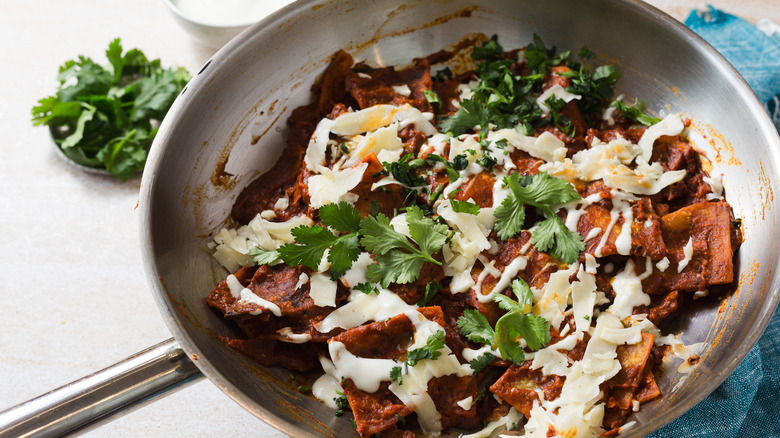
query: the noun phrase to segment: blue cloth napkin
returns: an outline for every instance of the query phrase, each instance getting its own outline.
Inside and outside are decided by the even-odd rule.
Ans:
[[[780,437],[780,311],[776,311],[766,331],[744,360],[727,380],[703,401],[681,417],[648,437],[654,438],[733,437],[743,438],[764,437]],[[780,129],[780,35],[769,36],[747,21],[709,6],[709,10],[691,12],[685,23],[714,47],[738,70],[766,106],[776,125]]]

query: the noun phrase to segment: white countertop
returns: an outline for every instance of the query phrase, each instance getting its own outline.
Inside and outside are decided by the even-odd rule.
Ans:
[[[157,310],[141,265],[137,208],[140,177],[126,182],[84,173],[63,161],[52,146],[46,129],[31,126],[30,110],[37,100],[55,92],[57,67],[81,53],[105,64],[104,51],[111,39],[121,37],[125,48],[139,47],[151,59],[160,58],[164,66],[182,65],[195,74],[214,51],[194,41],[174,21],[161,0],[40,0],[36,1],[4,0],[0,6],[0,38],[4,65],[0,72],[0,224],[6,237],[0,257],[0,332],[0,411],[103,368],[171,336]],[[205,379],[88,432],[91,437],[234,436],[248,433],[269,438],[285,436],[242,409]],[[683,20],[692,8],[710,4],[753,21],[767,16],[780,24],[780,3],[776,0],[652,0],[653,4]]]

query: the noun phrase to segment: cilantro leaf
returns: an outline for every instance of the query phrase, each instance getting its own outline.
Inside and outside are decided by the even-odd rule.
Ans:
[[[413,367],[421,360],[429,359],[434,360],[438,359],[442,354],[440,350],[445,346],[445,331],[439,330],[426,339],[426,345],[408,352],[408,357],[406,361],[406,365]]]
[[[377,293],[378,295],[378,292],[370,283],[366,282],[362,283],[360,283],[352,287],[353,290],[357,290],[365,294]]]
[[[509,312],[516,311],[520,310],[518,303],[509,297],[505,295],[499,294],[495,294],[492,299],[497,303],[500,308]]]
[[[548,121],[558,128],[563,133],[570,137],[574,137],[575,133],[575,127],[570,117],[561,115],[560,111],[566,108],[567,104],[565,100],[560,99],[553,95],[551,95],[545,102],[546,106],[549,108],[550,112]]]
[[[476,373],[484,369],[494,362],[496,358],[496,356],[489,352],[486,352],[479,356],[469,362],[469,365],[475,373]]]
[[[524,204],[511,192],[494,211],[494,215],[496,219],[494,227],[498,235],[501,240],[506,240],[518,234],[522,231],[525,218],[525,213]],[[512,180],[508,180],[512,185]]]
[[[362,220],[360,224],[361,244],[369,251],[378,255],[382,255],[396,248],[404,248],[408,250],[413,249],[406,236],[399,233],[390,225],[390,219],[381,212],[375,216],[368,216]]]
[[[496,37],[474,49],[471,57],[477,61],[478,86],[472,88],[471,97],[460,102],[460,109],[452,116],[443,118],[439,125],[440,131],[456,136],[478,127],[484,131],[491,124],[500,129],[513,127],[527,135],[532,135],[535,129],[552,123],[570,137],[575,135],[575,126],[572,120],[559,112],[568,105],[554,97],[547,104],[552,110],[547,117],[536,103],[546,79],[551,74],[553,66],[566,66],[568,70],[558,74],[567,78],[570,83],[566,90],[582,97],[575,102],[585,119],[593,120],[600,115],[604,105],[613,93],[613,87],[619,75],[613,66],[599,66],[594,71],[573,60],[571,51],[559,52],[553,47],[548,49],[538,35],[534,35],[533,42],[527,46],[523,54],[530,74],[519,76],[513,66],[516,61],[510,54],[505,54]],[[589,59],[593,54],[584,49],[579,52],[582,59]],[[486,157],[482,167],[490,167],[492,163]]]
[[[441,288],[440,284],[435,280],[431,283],[427,283],[425,289],[424,294],[422,299],[417,303],[418,307],[422,307],[426,306],[435,295]]]
[[[249,250],[258,265],[274,263],[280,258],[289,266],[295,266],[304,265],[316,271],[319,267],[326,250],[330,249],[326,260],[331,264],[330,269],[331,277],[335,279],[344,275],[347,271],[358,258],[361,252],[359,232],[361,219],[359,214],[349,203],[344,202],[337,204],[327,204],[319,210],[321,220],[326,225],[338,231],[348,231],[341,235],[335,234],[331,229],[321,226],[300,226],[290,230],[296,242],[280,246],[276,251],[267,251],[256,247]]]
[[[584,47],[586,46],[582,47],[578,53],[578,55],[581,59],[586,60],[592,59],[596,55],[586,47]]]
[[[162,120],[171,105],[181,90],[179,84],[186,81],[188,77],[186,70],[180,69],[159,70],[155,69],[150,75],[139,79],[134,83],[136,94],[130,113],[130,120],[134,123],[143,123],[144,120]]]
[[[500,318],[493,329],[484,315],[475,309],[467,309],[457,322],[461,334],[471,341],[493,346],[497,346],[502,358],[512,361],[517,364],[522,364],[525,359],[524,351],[519,342],[519,338],[525,339],[527,346],[532,350],[537,350],[550,341],[549,324],[545,318],[529,313],[533,298],[530,288],[522,279],[518,278],[513,281],[512,289],[518,301],[497,293],[493,298],[501,308],[509,312]]]
[[[461,335],[471,341],[490,345],[494,341],[495,333],[487,319],[482,313],[475,309],[466,309],[461,317],[458,318],[457,323]]]
[[[402,370],[401,366],[394,366],[391,370],[389,375],[391,379],[397,381],[399,386],[403,384],[403,377]]]
[[[543,172],[530,177],[521,179],[517,173],[505,177],[504,182],[511,190],[509,195],[495,211],[496,221],[495,228],[500,238],[505,240],[521,232],[525,218],[524,204],[539,208],[544,212],[546,219],[537,226],[532,236],[532,241],[539,251],[551,251],[552,255],[567,263],[573,263],[585,248],[582,236],[568,229],[552,210],[551,206],[565,203],[580,199],[580,195],[572,185],[564,180],[555,178]]]
[[[525,359],[524,351],[517,339],[522,336],[519,328],[524,320],[522,315],[514,312],[503,315],[496,324],[496,343],[501,356],[505,359],[510,360],[517,365],[521,365]]]
[[[533,304],[533,293],[527,283],[523,279],[518,277],[512,283],[511,287],[512,291],[517,298],[520,310],[526,313],[530,312],[531,308]]]
[[[584,240],[581,235],[568,229],[558,216],[552,213],[543,221],[539,223],[532,235],[531,240],[537,249],[544,252],[550,251],[551,255],[569,264],[574,263],[585,248]]]
[[[390,378],[397,381],[400,387],[403,381],[403,374],[408,373],[408,367],[415,367],[420,360],[437,360],[442,354],[441,350],[445,345],[445,332],[440,329],[427,338],[425,346],[408,351],[406,360],[403,365],[403,371],[400,365],[393,367],[390,372]]]
[[[277,250],[285,263],[290,266],[304,265],[314,270],[318,269],[325,251],[334,244],[337,238],[331,231],[324,227],[318,226],[309,227],[303,226],[299,226],[291,230],[291,231],[297,243],[290,243],[283,245]]]
[[[32,112],[37,115],[33,120],[33,125],[36,126],[50,124],[57,125],[65,123],[68,119],[77,119],[81,112],[82,104],[79,102],[62,102],[55,96],[51,96],[39,100],[37,105],[33,107]]]
[[[519,184],[519,177],[509,176],[512,181],[510,187],[515,195],[520,197],[523,202],[540,208],[544,205],[552,205],[563,204],[575,200],[582,199],[574,187],[566,180],[555,178],[544,172],[531,176],[530,184],[524,185]]]
[[[472,59],[479,60],[484,60],[503,56],[504,52],[502,46],[498,42],[498,36],[494,34],[491,39],[484,43],[480,45],[475,47],[471,55]]]
[[[456,171],[452,164],[446,159],[436,154],[429,154],[426,160],[432,164],[434,161],[438,161],[444,164],[446,170],[448,175],[448,179],[451,184],[460,178],[458,171]]]
[[[393,229],[387,216],[380,213],[376,217],[370,216],[363,219],[360,224],[361,244],[369,251],[377,255],[376,262],[367,267],[366,274],[369,281],[380,284],[385,288],[391,283],[410,283],[417,279],[424,263],[431,262],[441,266],[441,263],[432,256],[440,251],[447,239],[449,231],[446,225],[438,224],[432,219],[424,216],[423,212],[418,206],[412,206],[407,209],[406,217],[411,237],[418,246],[413,245],[411,240]]]
[[[549,324],[545,318],[531,314],[515,312],[510,312],[501,317],[496,324],[495,332],[497,345],[502,357],[512,360],[516,364],[522,364],[524,360],[524,352],[517,340],[521,337],[525,339],[526,343],[531,350],[537,350],[550,341]]]
[[[442,82],[446,80],[452,79],[453,75],[452,72],[449,67],[445,67],[445,68],[436,72],[433,78],[434,83],[435,82]]]
[[[452,166],[454,170],[458,171],[462,171],[463,170],[467,167],[469,163],[466,155],[465,154],[461,154],[454,157],[452,162]]]
[[[450,204],[454,212],[465,213],[473,215],[479,215],[480,207],[476,204],[466,201],[450,199]]]
[[[411,188],[422,187],[426,185],[425,179],[421,176],[417,175],[414,169],[422,164],[426,161],[422,160],[418,161],[413,159],[413,154],[407,154],[398,161],[392,162],[386,162],[382,163],[385,171],[393,177],[397,181],[406,186]]]
[[[481,157],[477,160],[477,164],[483,167],[487,170],[491,170],[496,165],[497,161],[488,151],[485,151]]]
[[[374,283],[378,283],[385,287],[389,286],[390,283],[397,283],[402,284],[415,282],[426,260],[418,254],[405,252],[398,250],[394,250],[389,253],[377,256],[376,262],[367,266],[366,273],[368,280]]]
[[[274,250],[269,251],[258,247],[252,247],[249,251],[249,255],[253,257],[253,260],[259,265],[272,264],[280,259],[280,255],[278,251]]]
[[[511,289],[518,301],[516,301],[507,296],[500,294],[496,294],[493,296],[493,300],[498,303],[499,307],[509,312],[530,313],[533,302],[533,294],[530,288],[524,280],[518,277],[512,281]]]
[[[644,106],[642,103],[635,99],[633,106],[629,106],[623,102],[618,100],[615,100],[609,104],[609,107],[615,107],[619,113],[629,120],[640,123],[646,126],[650,126],[660,122],[661,119],[650,116],[643,112]]]
[[[482,104],[472,99],[461,101],[461,106],[454,115],[444,118],[438,127],[442,132],[446,132],[456,136],[462,134],[475,126],[487,127],[490,121],[490,113],[487,106]]]
[[[96,158],[106,165],[106,168],[111,170],[113,174],[123,180],[129,179],[137,173],[142,171],[147,155],[147,151],[144,146],[144,143],[148,137],[145,131],[132,129],[123,136],[110,140],[107,145],[98,151]]]
[[[429,255],[432,255],[440,251],[449,236],[449,228],[445,225],[436,222],[431,218],[424,216],[423,211],[417,206],[412,206],[406,209],[406,218],[409,228],[410,235],[419,246],[420,250]],[[428,261],[439,263],[430,257],[429,256]]]
[[[337,237],[336,241],[332,245],[328,255],[328,260],[331,264],[330,271],[332,277],[337,278],[345,274],[346,272],[358,258],[361,252],[359,242],[359,237],[357,233],[350,233],[345,235]]]

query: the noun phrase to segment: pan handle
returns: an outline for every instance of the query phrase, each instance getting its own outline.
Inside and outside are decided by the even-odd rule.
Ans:
[[[136,354],[116,364],[0,413],[0,438],[23,437],[45,437],[62,436],[96,426],[113,415],[131,406],[137,407],[156,397],[193,381],[202,376],[197,368],[175,341],[171,338]]]

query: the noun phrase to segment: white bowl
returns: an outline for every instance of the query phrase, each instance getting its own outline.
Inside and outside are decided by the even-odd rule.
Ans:
[[[220,48],[245,29],[293,0],[256,1],[248,0],[163,0],[166,6],[174,17],[178,24],[197,40],[206,46],[216,49]]]

